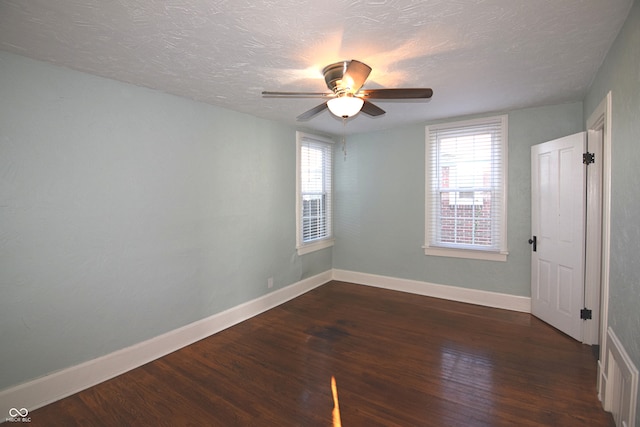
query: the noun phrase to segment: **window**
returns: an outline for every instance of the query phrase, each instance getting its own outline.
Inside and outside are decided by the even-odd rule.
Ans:
[[[475,120],[430,126],[426,127],[426,159],[425,254],[431,255],[506,261],[507,252],[506,241],[506,182],[507,160],[507,115]]]
[[[296,209],[297,239],[297,250],[300,255],[331,246],[333,245],[332,222],[332,179],[333,157],[333,144],[331,140],[297,131],[296,136],[297,162]]]

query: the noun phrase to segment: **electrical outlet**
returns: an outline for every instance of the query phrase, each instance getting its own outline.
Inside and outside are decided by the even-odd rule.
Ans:
[[[267,286],[268,288],[272,288],[273,286],[273,277],[269,277],[267,280]]]

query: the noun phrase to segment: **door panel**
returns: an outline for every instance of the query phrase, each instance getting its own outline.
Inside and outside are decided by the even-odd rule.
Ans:
[[[536,292],[532,293],[536,295],[538,300],[538,304],[550,304],[550,294],[549,285],[551,282],[550,275],[551,277],[551,264],[543,260],[538,260],[537,265],[538,272],[539,276],[539,280],[534,281],[537,287]]]
[[[584,239],[585,173],[581,155],[585,150],[585,133],[580,133],[541,144],[532,147],[532,235],[537,236],[537,250],[532,252],[531,284],[532,292],[532,314],[578,340],[582,341],[582,322],[580,312],[584,302]]]
[[[563,266],[558,267],[559,272],[559,276],[558,285],[559,289],[558,294],[558,309],[564,314],[569,316],[571,315],[573,290],[571,285],[574,283],[573,271]]]

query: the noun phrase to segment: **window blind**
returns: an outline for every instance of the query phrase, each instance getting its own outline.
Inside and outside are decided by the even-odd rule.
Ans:
[[[426,164],[427,176],[426,202],[427,224],[427,246],[500,252],[506,250],[506,115],[487,119],[432,126],[428,127]]]
[[[331,144],[304,136],[300,142],[300,203],[298,207],[301,220],[301,244],[331,237],[332,191],[332,170],[333,152]]]

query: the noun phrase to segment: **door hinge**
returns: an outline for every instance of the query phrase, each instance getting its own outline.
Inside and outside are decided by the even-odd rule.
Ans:
[[[590,309],[584,308],[580,310],[580,318],[583,320],[591,320],[592,318],[592,310]]]
[[[587,165],[591,164],[595,162],[595,155],[594,153],[586,152],[584,153],[583,154],[583,164]]]

